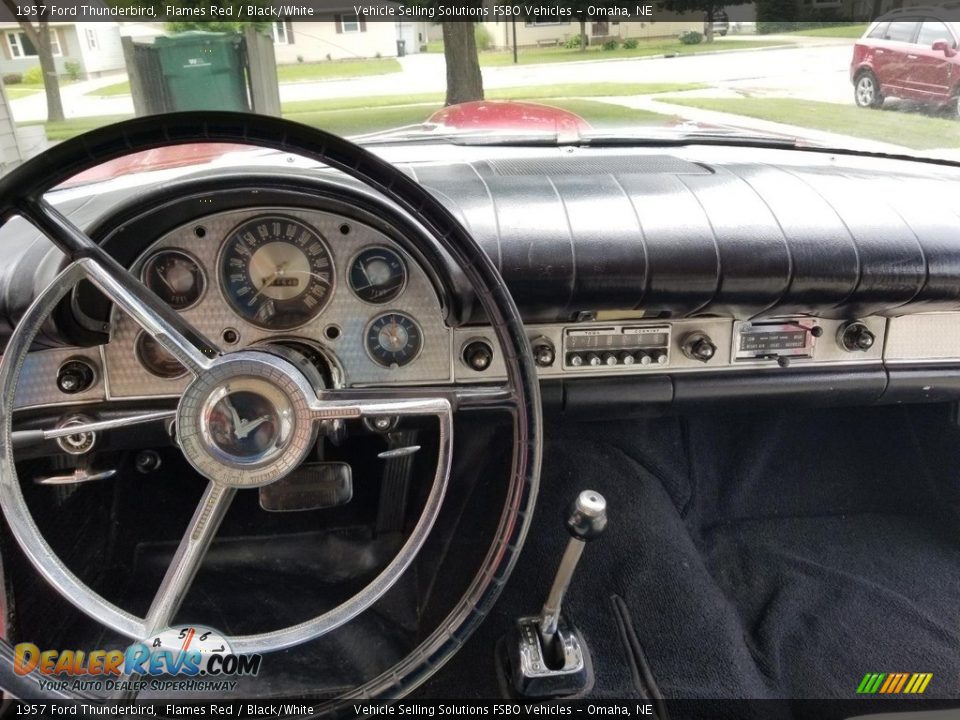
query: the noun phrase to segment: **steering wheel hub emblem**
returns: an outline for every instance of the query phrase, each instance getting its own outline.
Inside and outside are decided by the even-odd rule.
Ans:
[[[291,362],[266,352],[248,351],[226,356],[202,373],[189,385],[181,399],[177,414],[177,435],[181,448],[192,465],[211,480],[224,486],[241,488],[262,486],[280,479],[300,464],[313,445],[316,433],[309,405],[310,383]]]

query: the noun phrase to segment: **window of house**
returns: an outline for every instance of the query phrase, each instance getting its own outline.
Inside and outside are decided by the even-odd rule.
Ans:
[[[97,34],[95,29],[88,28],[85,31],[87,45],[89,49],[98,49],[98,43]]]
[[[17,31],[8,31],[6,34],[7,42],[11,57],[15,58],[36,57],[37,53],[36,49],[25,33]],[[58,34],[54,31],[50,33],[51,48],[53,56],[61,56],[61,50]]]
[[[954,38],[945,24],[939,21],[929,20],[922,23],[916,43],[929,48],[935,42],[939,40],[944,40],[948,42],[952,48],[955,43]]]
[[[354,33],[362,31],[360,20],[358,14],[346,14],[341,16],[340,22],[341,26],[341,31],[344,33]]]
[[[569,25],[569,21],[564,21],[553,18],[531,18],[525,21],[525,27],[551,26],[562,25]]]
[[[288,23],[283,21],[272,23],[272,34],[275,44],[283,45],[290,44],[292,40],[292,33]]]

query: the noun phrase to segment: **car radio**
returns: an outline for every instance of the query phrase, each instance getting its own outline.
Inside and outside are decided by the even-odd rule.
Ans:
[[[822,329],[816,324],[816,320],[807,318],[798,320],[783,320],[768,322],[735,322],[734,335],[734,359],[738,361],[775,360],[813,357],[816,340],[822,333]]]
[[[599,369],[633,365],[644,366],[663,366],[669,364],[671,330],[669,326],[610,325],[601,327],[564,329],[564,369]]]

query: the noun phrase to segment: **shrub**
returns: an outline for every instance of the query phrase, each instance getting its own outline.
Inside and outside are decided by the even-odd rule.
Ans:
[[[566,39],[564,46],[567,49],[579,49],[581,46],[581,34],[576,34]]]
[[[380,53],[379,51],[375,53],[375,58],[377,59],[381,59],[382,57],[381,51]]]
[[[692,31],[688,30],[680,35],[679,39],[682,44],[689,45],[695,45],[701,43],[703,38],[702,34],[696,31]]]
[[[304,56],[302,55],[297,55],[296,58],[297,63],[303,63],[304,61]]]
[[[631,50],[638,48],[638,40],[635,38],[631,38],[624,40],[622,48],[626,49]]]
[[[23,82],[31,84],[43,84],[44,79],[42,70],[40,66],[35,66],[30,68],[23,73]]]
[[[23,82],[23,78],[22,74],[18,73],[9,73],[2,76],[2,81],[4,85],[12,85],[19,84]]]
[[[474,33],[476,46],[478,51],[484,51],[488,50],[492,47],[493,41],[491,34],[482,24],[476,23],[474,27]]]
[[[602,49],[606,51],[612,51],[617,49],[619,45],[618,41],[615,39],[611,39],[606,41],[602,45]]]
[[[80,63],[74,60],[67,60],[64,64],[65,73],[70,80],[75,81],[79,80],[81,76],[82,67]]]

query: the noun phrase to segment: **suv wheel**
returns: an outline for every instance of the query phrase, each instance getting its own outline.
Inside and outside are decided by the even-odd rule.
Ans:
[[[855,83],[855,102],[859,107],[870,108],[874,108],[878,107],[883,103],[883,99],[878,82],[873,74],[869,72],[863,72],[857,79]]]

